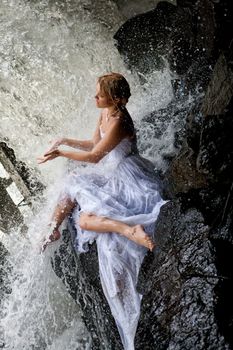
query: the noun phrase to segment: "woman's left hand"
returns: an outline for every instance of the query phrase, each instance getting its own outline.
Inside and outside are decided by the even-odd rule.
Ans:
[[[46,153],[42,156],[37,158],[37,163],[40,164],[44,163],[50,160],[52,160],[58,157],[59,155],[60,157],[60,151],[57,149]]]

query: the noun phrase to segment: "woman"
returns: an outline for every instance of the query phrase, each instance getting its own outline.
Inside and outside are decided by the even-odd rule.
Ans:
[[[133,349],[133,341],[136,330],[140,309],[140,303],[141,297],[136,290],[137,275],[143,258],[147,249],[153,250],[155,244],[151,237],[160,208],[164,203],[158,191],[158,185],[155,179],[153,165],[145,159],[139,156],[136,145],[136,135],[132,119],[125,107],[131,94],[129,85],[125,78],[119,73],[111,73],[102,76],[98,79],[95,99],[97,108],[103,109],[101,114],[92,140],[84,141],[68,139],[57,140],[52,147],[44,156],[39,158],[37,162],[42,163],[60,156],[74,160],[95,164],[86,167],[82,175],[79,170],[72,172],[65,181],[62,197],[54,212],[51,227],[52,232],[44,246],[60,238],[59,226],[72,209],[76,207],[74,216],[77,230],[76,249],[81,252],[87,250],[87,243],[96,239],[98,250],[100,273],[103,289],[116,321],[125,349]],[[57,148],[62,144],[81,149],[83,152],[65,151]]]

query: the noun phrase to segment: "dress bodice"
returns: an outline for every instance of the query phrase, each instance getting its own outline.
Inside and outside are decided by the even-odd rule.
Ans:
[[[106,164],[107,163],[111,163],[111,165],[118,165],[120,161],[129,155],[138,153],[137,149],[136,136],[131,139],[125,138],[112,150],[103,158],[103,162]],[[105,134],[100,127],[100,132],[101,138],[103,138]]]

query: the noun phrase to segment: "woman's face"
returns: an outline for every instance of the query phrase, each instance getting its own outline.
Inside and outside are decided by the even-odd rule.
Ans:
[[[96,92],[95,99],[97,108],[104,108],[111,107],[113,104],[113,102],[109,99],[107,95],[100,91],[100,86],[98,82],[96,88]]]

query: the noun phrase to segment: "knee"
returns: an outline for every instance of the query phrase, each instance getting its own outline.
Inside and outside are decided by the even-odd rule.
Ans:
[[[87,229],[88,229],[88,225],[90,218],[94,215],[90,213],[84,213],[84,212],[80,214],[79,223],[80,228],[84,230]]]

